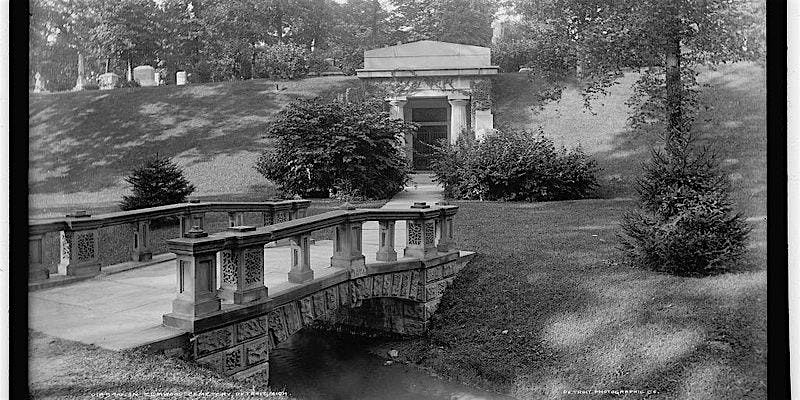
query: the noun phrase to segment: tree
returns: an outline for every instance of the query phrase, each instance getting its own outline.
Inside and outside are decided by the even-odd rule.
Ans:
[[[413,124],[398,120],[390,120],[381,100],[358,103],[323,102],[319,99],[293,101],[281,112],[266,134],[274,140],[274,146],[262,154],[255,166],[256,170],[289,194],[299,194],[312,197],[326,196],[331,192],[338,196],[351,196],[369,198],[388,198],[402,189],[409,172],[408,162],[400,145],[400,139],[415,128]]]
[[[141,166],[136,168],[124,179],[132,185],[132,196],[124,195],[120,207],[124,211],[186,202],[188,196],[194,192],[195,188],[184,175],[183,171],[169,158],[156,155],[147,161]]]
[[[490,45],[492,34],[492,23],[497,6],[496,1],[492,0],[391,0],[394,7],[392,21],[397,39],[406,42],[427,39],[473,45],[486,46]]]
[[[551,27],[560,37],[559,45],[572,47],[576,65],[585,83],[584,92],[587,102],[607,89],[626,68],[646,69],[636,88],[640,95],[634,109],[633,122],[657,121],[665,123],[668,137],[681,136],[688,128],[693,118],[695,85],[694,66],[760,59],[763,55],[763,4],[750,0],[643,0],[635,2],[622,2],[614,0],[543,0],[537,1],[515,0],[514,4],[518,12],[528,20]]]
[[[724,175],[720,173],[715,157],[705,149],[698,151],[692,149],[689,141],[665,151],[652,150],[652,159],[644,165],[644,173],[639,182],[638,191],[640,200],[639,207],[627,213],[621,224],[624,234],[620,237],[623,250],[635,264],[657,271],[687,276],[702,276],[730,271],[737,258],[745,252],[750,229],[742,213],[735,213],[728,192],[727,182]]]

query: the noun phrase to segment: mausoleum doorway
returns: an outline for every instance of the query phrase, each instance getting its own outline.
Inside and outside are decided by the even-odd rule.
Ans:
[[[422,171],[431,169],[430,163],[436,146],[441,146],[443,141],[448,141],[450,110],[446,97],[439,98],[409,98],[407,105],[406,112],[410,114],[404,118],[420,125],[412,140],[411,146],[413,150],[412,161],[414,170]]]

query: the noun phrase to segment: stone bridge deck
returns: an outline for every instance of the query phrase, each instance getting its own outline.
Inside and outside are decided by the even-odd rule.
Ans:
[[[105,276],[69,285],[29,293],[29,324],[30,328],[58,337],[96,345],[114,350],[132,348],[181,336],[185,331],[167,327],[162,324],[162,316],[171,312],[176,286],[175,259],[146,267]],[[291,254],[288,246],[264,248],[264,283],[269,289],[270,298],[278,297],[300,287],[323,281],[344,271],[330,266],[330,258],[333,248],[332,240],[321,240],[311,245],[311,265],[315,279],[311,283],[295,284],[288,282],[286,276],[291,260]],[[409,207],[415,201],[435,202],[441,200],[440,189],[428,180],[417,185],[402,192],[383,207],[389,209]],[[367,264],[378,265],[376,254],[378,247],[378,222],[373,221],[363,224],[363,252]],[[405,221],[397,221],[395,242],[401,244],[405,242]],[[409,260],[398,255],[397,265]],[[460,256],[466,256],[469,252],[461,252]]]

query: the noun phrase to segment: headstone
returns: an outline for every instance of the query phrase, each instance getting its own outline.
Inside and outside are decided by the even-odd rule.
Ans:
[[[127,81],[129,82],[133,80],[133,76],[132,69],[130,61],[128,61],[127,66]]]
[[[176,74],[176,85],[185,85],[187,82],[187,75],[186,71],[178,71]]]
[[[37,71],[35,75],[35,82],[34,93],[44,93],[48,91],[44,88],[44,84],[41,81],[41,76],[39,72]]]
[[[98,83],[100,90],[110,90],[115,88],[120,80],[120,76],[112,72],[106,72],[108,73],[101,74],[98,78]]]
[[[529,67],[521,67],[518,72],[521,73],[528,73],[532,71],[533,70]]]
[[[155,86],[158,84],[155,80],[155,72],[153,67],[146,65],[142,66],[138,66],[133,69],[133,78],[139,85],[143,87],[148,86]]]

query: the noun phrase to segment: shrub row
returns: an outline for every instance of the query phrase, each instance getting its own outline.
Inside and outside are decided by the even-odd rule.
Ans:
[[[445,144],[438,148],[433,163],[433,168],[436,178],[443,186],[445,197],[460,199],[523,201],[542,201],[586,198],[592,194],[597,185],[596,174],[597,170],[596,163],[583,152],[580,147],[571,150],[556,147],[552,141],[540,132],[518,131],[506,131],[493,134],[480,141],[461,139],[453,146]]]

